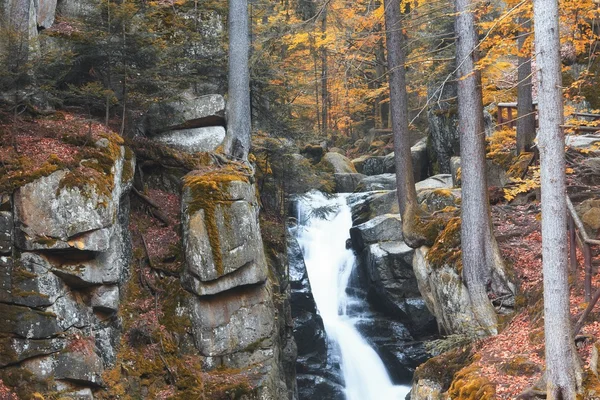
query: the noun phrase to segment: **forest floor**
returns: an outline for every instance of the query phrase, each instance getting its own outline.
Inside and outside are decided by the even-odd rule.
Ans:
[[[543,304],[542,249],[540,219],[540,206],[538,202],[532,202],[522,206],[498,205],[492,208],[496,236],[506,262],[513,267],[519,286],[519,305],[516,312],[505,321],[505,327],[499,335],[481,340],[475,344],[475,366],[480,370],[482,377],[487,378],[495,388],[497,399],[515,399],[520,393],[536,384],[542,375],[545,364]],[[592,348],[595,338],[600,337],[600,311],[596,307],[588,317],[586,323],[577,337],[577,348],[584,368],[589,368]],[[577,256],[578,272],[576,277],[571,276],[571,314],[574,325],[587,305],[584,299],[583,281],[584,282],[583,256],[578,247]],[[600,255],[593,248],[593,265],[600,265]],[[593,288],[600,288],[600,275],[593,274]]]

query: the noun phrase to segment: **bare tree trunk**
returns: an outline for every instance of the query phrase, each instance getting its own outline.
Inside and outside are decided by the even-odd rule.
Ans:
[[[404,41],[402,30],[400,5],[398,1],[392,0],[384,0],[387,48],[388,52],[387,56],[389,75],[390,97],[390,110],[394,143],[397,189],[397,193],[402,220],[404,239],[409,246],[416,247],[422,244],[423,238],[414,230],[418,223],[417,216],[418,206],[413,171],[409,137],[408,99],[406,91]]]
[[[559,33],[558,6],[557,0],[534,0],[535,49],[539,87],[538,92],[540,133],[539,140],[541,167],[542,223],[542,240],[545,340],[547,387],[547,400],[575,400],[582,387],[582,374],[573,339],[569,307],[568,260],[566,227],[567,221],[564,144],[564,133],[562,129],[564,111],[563,106]]]
[[[455,30],[458,34],[456,47],[458,68],[458,103],[460,146],[462,165],[462,181],[461,232],[463,275],[470,296],[472,309],[478,322],[486,333],[494,335],[497,331],[497,319],[495,311],[487,295],[487,285],[491,278],[492,260],[495,260],[492,231],[489,212],[489,200],[487,192],[483,114],[480,73],[474,68],[477,58],[476,49],[477,39],[474,25],[473,4],[468,0],[455,0],[456,11]]]
[[[375,60],[376,64],[375,68],[375,72],[377,76],[377,87],[381,87],[385,81],[383,78],[386,72],[385,63],[386,61],[383,41],[382,39],[377,42],[375,49]],[[376,127],[388,128],[388,123],[389,103],[383,103],[385,96],[382,95],[377,98],[376,110],[377,109]],[[377,30],[380,31],[379,27]]]
[[[534,140],[536,131],[535,126],[535,116],[533,107],[532,92],[532,81],[531,56],[524,56],[520,53],[518,64],[517,109],[518,118],[516,126],[517,132],[517,154],[524,152],[530,151]],[[520,17],[518,20],[522,28],[517,43],[519,52],[522,52],[525,41],[527,37],[526,35],[531,29],[531,20],[525,17]]]
[[[328,127],[329,123],[328,118],[329,113],[328,108],[329,103],[328,80],[327,48],[323,45],[321,48],[321,95],[322,99],[321,103],[322,109],[321,124],[323,137],[327,138],[328,132]],[[322,14],[322,38],[325,39],[327,26],[327,4],[324,4]]]
[[[251,121],[250,98],[249,69],[248,63],[249,51],[248,0],[229,0],[229,48],[227,128],[227,135],[224,148],[227,155],[243,160],[247,160],[251,142]]]

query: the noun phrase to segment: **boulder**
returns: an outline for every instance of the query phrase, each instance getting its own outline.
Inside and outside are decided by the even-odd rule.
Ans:
[[[271,301],[271,295],[266,285],[254,286],[235,289],[217,295],[192,298],[192,325],[196,346],[202,355],[208,357],[218,357],[243,351],[249,348],[254,348],[262,342],[271,338],[275,327],[275,309]]]
[[[267,268],[258,221],[258,205],[256,200],[254,186],[249,183],[243,175],[231,174],[225,171],[202,174],[194,173],[186,175],[182,201],[183,240],[186,262],[182,277],[182,283],[186,289],[200,296],[211,295],[241,286],[264,282],[267,277]]]
[[[433,212],[441,210],[447,207],[455,207],[460,204],[461,198],[461,189],[421,189],[417,195],[417,201],[430,212]]]
[[[54,22],[57,4],[57,0],[39,0],[34,3],[36,10],[36,20],[38,28],[50,28]]]
[[[178,130],[168,131],[154,136],[153,139],[166,144],[177,149],[190,153],[215,151],[223,142],[226,134],[225,128],[221,126],[204,127]]]
[[[364,266],[369,282],[369,291],[372,299],[378,307],[390,315],[402,319],[409,318],[399,306],[406,299],[420,296],[416,279],[411,266],[414,250],[401,241],[376,243],[367,246],[362,256],[364,261],[360,264]]]
[[[444,188],[448,189],[452,188],[452,176],[449,174],[438,174],[424,180],[416,183],[415,185],[417,192],[423,189],[444,189]]]
[[[389,172],[393,173],[395,171],[395,167],[393,164],[393,153],[389,156],[373,156],[367,157],[364,161],[362,165],[362,173],[369,176],[380,175]],[[387,169],[386,160],[391,156],[393,171],[388,171]]]
[[[367,155],[363,155],[359,157],[352,160],[351,161],[351,162],[355,168],[358,173],[363,173],[364,168],[364,164],[367,159],[371,158],[371,156]]]
[[[321,376],[302,374],[297,374],[298,390],[298,400],[345,400],[346,398],[343,385]]]
[[[155,135],[164,132],[185,129],[220,126],[225,126],[225,111],[226,105],[225,100],[222,95],[216,94],[212,94],[198,97],[185,97],[177,101],[162,103],[156,103],[151,106],[144,117],[141,128],[144,134]]]
[[[353,225],[359,225],[379,215],[388,214],[399,214],[399,205],[395,190],[391,191],[384,191],[361,193],[354,194],[348,197],[348,201],[351,206],[351,209]]]
[[[584,135],[565,135],[565,145],[575,149],[584,150],[592,149],[594,145],[600,141],[600,135],[594,134],[588,134]]]
[[[461,277],[453,267],[449,265],[433,268],[427,259],[428,247],[424,246],[414,251],[413,268],[420,292],[428,308],[436,318],[440,332],[447,335],[454,334],[472,334],[480,331],[471,307],[468,291],[463,282]]]
[[[414,382],[411,391],[411,395],[410,400],[444,400],[446,396],[443,396],[443,388],[440,382],[429,379],[419,379],[418,381]]]
[[[600,200],[594,198],[590,198],[580,203],[575,206],[577,213],[584,224],[589,233],[597,232],[600,228]]]
[[[322,162],[328,165],[332,169],[334,173],[355,173],[357,172],[354,166],[350,160],[346,157],[338,153],[332,152],[327,152],[323,157]]]
[[[121,196],[127,183],[122,181],[125,151],[123,147],[119,147],[115,155],[111,149],[113,145],[104,137],[96,143],[96,147],[106,152],[107,157],[113,157],[113,164],[110,168],[112,176],[89,176],[79,171],[60,170],[20,187],[14,193],[15,238],[17,246],[24,250],[67,249],[72,248],[91,251],[104,251],[108,249],[116,220]]]
[[[411,147],[411,154],[413,173],[415,182],[421,181],[427,177],[429,166],[429,161],[427,147],[427,138],[421,138],[416,144]],[[395,152],[385,156],[384,161],[383,173],[395,173],[396,170],[395,165]]]
[[[356,191],[365,192],[372,191],[387,190],[387,191],[396,189],[396,178],[395,174],[387,173],[378,175],[368,176],[361,180],[360,184],[357,186]]]
[[[334,177],[336,188],[336,192],[341,193],[349,193],[354,192],[359,184],[365,177],[365,175],[358,173],[335,173]]]
[[[0,254],[6,255],[11,254],[12,250],[13,234],[13,217],[12,213],[4,211],[0,211]]]
[[[359,252],[363,250],[365,246],[379,242],[398,241],[402,240],[402,222],[399,214],[383,214],[372,219],[362,224],[354,226],[350,231],[350,236],[352,240],[353,248]]]

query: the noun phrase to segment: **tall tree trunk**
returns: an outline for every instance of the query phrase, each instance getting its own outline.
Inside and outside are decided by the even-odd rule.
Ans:
[[[328,79],[327,48],[324,44],[321,48],[321,104],[322,110],[321,121],[322,133],[325,138],[327,138],[329,121],[328,119],[329,111],[328,112],[329,104]],[[327,21],[327,3],[324,2],[322,14],[322,39],[326,39]]]
[[[547,400],[574,400],[582,385],[582,371],[577,356],[571,326],[569,306],[568,261],[566,228],[567,224],[564,143],[564,133],[562,129],[564,111],[563,106],[559,33],[558,6],[557,0],[534,0],[535,49],[539,87],[538,92],[539,123],[540,127],[539,143],[541,167],[543,282],[544,290],[544,309],[547,391]]]
[[[251,139],[251,121],[250,98],[249,71],[248,61],[249,55],[249,42],[248,9],[247,0],[229,0],[229,39],[228,90],[227,125],[227,135],[224,148],[226,154],[241,160],[247,160]]]
[[[474,25],[473,4],[468,0],[455,0],[456,11],[455,30],[457,34],[456,53],[458,68],[458,103],[460,146],[462,165],[462,181],[461,232],[463,275],[470,296],[472,308],[477,321],[486,333],[494,335],[497,331],[497,319],[495,311],[488,297],[486,287],[491,278],[492,263],[496,258],[494,254],[493,238],[489,212],[489,200],[487,191],[483,115],[480,74],[475,68],[477,57],[476,50],[477,38]]]
[[[517,42],[518,49],[520,53],[518,60],[518,64],[517,109],[518,118],[516,126],[517,134],[517,154],[524,152],[530,151],[535,137],[535,116],[533,107],[532,92],[532,80],[531,59],[531,55],[523,55],[523,47],[528,33],[531,29],[531,20],[526,17],[519,17],[518,22],[522,25]]]
[[[404,40],[402,30],[400,4],[398,0],[384,0],[387,48],[387,55],[389,75],[390,97],[390,110],[394,144],[397,188],[397,193],[401,215],[402,215],[404,239],[409,246],[416,247],[422,244],[423,238],[416,232],[418,206],[413,171],[409,137],[409,128],[408,105],[405,76],[405,59]]]
[[[385,65],[386,61],[385,56],[385,51],[383,39],[379,39],[375,48],[375,60],[376,64],[375,68],[376,78],[377,79],[376,84],[378,88],[382,86],[384,82],[384,78],[386,71]],[[376,110],[377,110],[376,121],[376,127],[388,128],[388,123],[389,103],[384,102],[384,96],[380,95],[377,99]],[[380,31],[380,27],[378,26],[376,31]]]

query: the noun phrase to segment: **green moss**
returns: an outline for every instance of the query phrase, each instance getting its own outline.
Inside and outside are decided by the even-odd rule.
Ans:
[[[247,172],[230,166],[222,169],[198,174],[187,175],[184,179],[184,187],[190,191],[191,199],[188,204],[188,212],[191,217],[199,210],[203,210],[205,223],[212,251],[213,259],[217,273],[221,276],[224,272],[220,235],[217,224],[216,211],[218,205],[231,202],[232,200],[228,193],[230,182],[238,181],[249,182]]]
[[[130,147],[126,146],[125,149],[125,156],[124,163],[121,180],[121,183],[125,184],[133,179],[135,173],[133,164],[134,154]]]
[[[435,243],[431,248],[427,255],[427,259],[433,268],[439,268],[445,265],[455,265],[456,272],[460,275],[462,272],[462,265],[461,256],[462,254],[460,246],[461,219],[457,217],[450,219],[443,231],[438,236]]]

